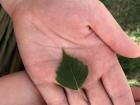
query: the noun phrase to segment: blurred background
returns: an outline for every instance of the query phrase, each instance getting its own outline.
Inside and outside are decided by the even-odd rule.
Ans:
[[[110,11],[114,17],[125,31],[126,31],[133,40],[139,44],[140,44],[140,0],[101,0],[107,7]],[[134,85],[136,86],[140,86],[140,58],[134,59],[130,59],[119,56],[118,57],[120,62],[123,68],[128,79],[129,83],[132,87]]]

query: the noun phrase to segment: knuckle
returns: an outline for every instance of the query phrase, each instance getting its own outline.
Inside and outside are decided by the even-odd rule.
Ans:
[[[111,97],[113,100],[124,99],[128,99],[128,97],[132,95],[129,94],[131,93],[130,90],[122,89],[123,90],[119,90],[115,92],[111,95]]]

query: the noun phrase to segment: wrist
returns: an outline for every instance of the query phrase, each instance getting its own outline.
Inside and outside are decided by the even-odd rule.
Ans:
[[[9,15],[13,14],[13,13],[16,8],[18,4],[19,6],[19,3],[23,0],[0,0],[0,3],[5,10]]]

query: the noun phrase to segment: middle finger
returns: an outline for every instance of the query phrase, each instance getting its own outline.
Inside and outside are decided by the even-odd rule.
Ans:
[[[93,85],[89,87],[90,86],[86,87],[85,87],[87,94],[89,98],[89,100],[91,104],[92,105],[112,105],[112,103],[104,88],[101,81],[100,80],[95,84],[93,84]]]

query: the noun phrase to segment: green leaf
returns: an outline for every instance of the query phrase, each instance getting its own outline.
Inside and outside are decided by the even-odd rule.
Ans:
[[[63,55],[60,65],[58,67],[57,72],[56,70],[57,75],[56,80],[61,86],[76,90],[79,90],[81,86],[82,86],[88,75],[88,66],[83,63],[77,59],[67,54],[66,53],[63,49]]]

